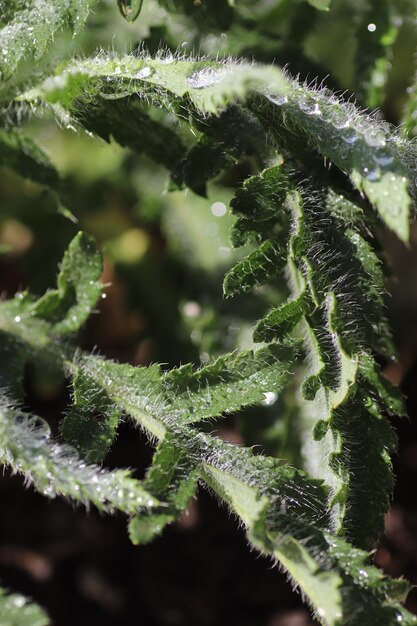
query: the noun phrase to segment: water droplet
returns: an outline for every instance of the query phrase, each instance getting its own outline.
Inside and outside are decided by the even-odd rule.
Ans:
[[[221,80],[226,70],[224,69],[205,68],[194,73],[186,79],[189,86],[195,89],[199,89],[207,87],[211,85],[215,84]]]
[[[118,0],[119,9],[124,18],[129,22],[133,22],[138,16],[142,8],[143,0]]]
[[[365,142],[371,147],[381,147],[385,146],[386,142],[384,134],[381,132],[375,132],[377,133],[369,134],[365,135]]]
[[[344,116],[340,115],[340,111],[337,111],[333,121],[333,125],[335,129],[340,130],[347,128],[348,128],[350,124],[348,119]]]
[[[170,64],[174,62],[174,56],[170,53],[164,57],[160,59],[160,62],[163,64]]]
[[[139,79],[143,79],[149,77],[151,74],[151,68],[149,67],[144,67],[134,75],[134,78]]]
[[[264,392],[264,399],[261,403],[265,406],[270,406],[272,405],[276,402],[278,395],[274,392],[267,391],[269,392]]]
[[[299,106],[300,110],[304,112],[308,115],[321,115],[321,111],[318,103],[311,100],[303,99],[302,98],[299,102]]]
[[[266,96],[269,101],[279,106],[282,106],[288,103],[288,97],[286,94],[278,95],[272,95],[270,94]]]
[[[342,136],[343,141],[348,144],[351,145],[355,144],[358,139],[358,137],[356,131],[352,129],[348,129],[350,130],[345,131]]]
[[[380,179],[381,177],[381,173],[379,169],[380,168],[374,168],[368,169],[370,168],[367,167],[363,168],[363,172],[366,179],[372,182],[374,182]]]
[[[382,167],[387,167],[392,164],[394,160],[394,157],[390,152],[381,150],[376,153],[373,157],[374,161],[379,165]]]
[[[25,597],[18,595],[20,596],[15,596],[13,599],[13,603],[15,607],[20,608],[21,608],[26,605],[26,598],[23,598]]]
[[[376,25],[373,23],[369,23],[367,26],[367,30],[370,32],[375,32],[376,30]]]
[[[14,321],[17,323],[20,323],[21,319],[21,317],[17,315],[17,316],[14,317]]]

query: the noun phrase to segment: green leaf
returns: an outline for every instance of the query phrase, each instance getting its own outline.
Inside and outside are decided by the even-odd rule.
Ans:
[[[74,333],[83,325],[97,301],[102,291],[102,285],[99,281],[102,271],[102,259],[95,246],[94,240],[90,236],[80,232],[72,241],[63,259],[57,281],[58,288],[47,293],[32,307],[31,314],[36,317],[51,322],[54,326],[54,333],[61,334]]]
[[[134,544],[139,544],[147,543],[162,532],[165,526],[178,518],[187,507],[191,498],[195,495],[198,476],[196,466],[178,445],[174,436],[167,434],[159,445],[154,455],[152,463],[143,485],[147,490],[164,503],[160,510],[147,514],[142,514],[131,519],[129,526],[129,535]]]
[[[401,155],[404,148],[391,134],[390,128],[372,116],[361,112],[350,103],[345,103],[325,89],[316,91],[293,82],[293,88],[289,90],[286,98],[271,98],[283,111],[287,125],[292,122],[295,132],[300,135],[305,135],[312,147],[342,170],[348,174],[356,189],[364,193],[378,212],[382,220],[404,241],[408,240],[409,228],[410,195],[408,190],[409,184],[406,167],[402,161]],[[279,127],[276,131],[279,142]]]
[[[249,291],[255,286],[264,284],[268,280],[280,274],[285,267],[286,259],[286,250],[283,244],[278,242],[269,240],[261,244],[258,249],[249,254],[244,260],[234,266],[227,274],[224,281],[223,288],[225,296],[231,296]]]
[[[195,373],[188,367],[162,374],[159,366],[135,368],[80,354],[74,360],[65,349],[59,358],[72,378],[81,374],[91,380],[93,388],[102,389],[112,406],[126,414],[150,436],[162,441],[143,485],[133,480],[125,469],[107,473],[79,460],[74,450],[51,442],[45,425],[12,409],[3,398],[0,413],[2,461],[21,472],[39,488],[50,495],[61,493],[83,502],[90,501],[105,510],[117,509],[134,514],[130,532],[134,541],[145,542],[161,532],[163,527],[178,516],[194,494],[197,480],[207,485],[240,517],[254,546],[279,560],[306,596],[322,623],[332,626],[353,626],[359,623],[369,626],[380,623],[394,626],[401,619],[406,625],[415,625],[417,621],[397,603],[407,590],[404,583],[387,580],[367,563],[367,555],[328,532],[330,521],[326,509],[328,487],[320,481],[273,458],[255,454],[251,449],[240,447],[204,433],[177,418],[182,415],[213,416],[231,408],[236,394],[236,407],[242,405],[242,393],[247,396],[243,404],[260,400],[259,377],[260,365],[274,370],[276,385],[279,368],[293,357],[293,349],[276,347],[235,357],[227,356]],[[342,351],[339,337],[336,341],[341,361],[342,373],[339,387],[326,393],[333,409],[328,426],[316,434],[318,439],[333,433],[337,444],[352,436],[351,420],[344,419],[342,405],[350,412],[348,400],[358,398],[362,407],[363,393],[361,386],[353,387],[352,360]],[[285,200],[293,215],[292,236],[289,248],[295,272],[303,270],[297,265],[306,253],[303,242],[312,236],[308,202],[302,208],[300,195]],[[349,482],[348,461],[363,467],[370,456],[376,469],[379,449],[365,440],[366,454],[363,459],[362,439],[357,433],[352,437],[361,455],[350,449],[351,459],[344,459],[346,445],[332,450],[330,466],[345,482]],[[16,320],[0,316],[0,328],[7,319],[7,332],[14,332],[21,342],[27,341],[34,354],[41,349],[42,339],[26,333]],[[384,442],[388,426],[372,405],[365,412],[381,426],[369,425],[369,434]],[[319,300],[327,288],[319,283],[315,285],[311,267],[305,275],[306,296],[313,287]],[[335,335],[335,298],[327,294],[328,331]],[[376,375],[371,362],[365,360],[362,367],[366,375],[366,389],[373,395],[372,379]],[[332,486],[329,495],[340,509],[345,505],[340,493]],[[199,399],[206,387],[211,405],[205,410]],[[378,379],[374,397],[382,397],[387,388]],[[363,496],[369,498],[365,471],[360,478]],[[47,333],[51,322],[37,319],[38,328]],[[373,487],[371,504],[375,509],[379,491]],[[381,474],[377,469],[372,478],[381,482]],[[360,420],[354,420],[354,427],[362,430]]]
[[[117,429],[121,415],[120,411],[110,402],[105,392],[102,388],[95,386],[93,381],[80,370],[73,378],[73,405],[64,420],[61,432],[65,441],[76,448],[86,461],[93,463],[101,463],[105,457],[115,439]],[[92,401],[94,405],[94,411],[92,415]]]
[[[299,192],[291,192],[291,181],[287,178],[285,199],[275,193],[286,176],[282,168],[273,167],[247,181],[237,193],[232,205],[234,211],[245,215],[255,224],[267,221],[269,232],[274,228],[271,216],[275,213],[275,228],[284,228],[288,221],[283,212],[292,216],[287,246],[285,274],[292,294],[291,298],[260,321],[253,332],[255,341],[281,341],[296,328],[303,337],[308,357],[307,375],[303,384],[305,432],[306,465],[312,474],[328,480],[329,472],[334,475],[329,498],[333,527],[359,545],[370,547],[382,528],[383,513],[387,510],[392,486],[392,472],[389,455],[396,447],[391,428],[384,415],[388,401],[396,409],[403,408],[399,398],[392,395],[381,404],[380,379],[374,372],[371,358],[366,382],[358,365],[369,351],[389,344],[389,331],[384,317],[382,296],[384,283],[379,261],[372,248],[362,235],[365,231],[362,213],[348,201],[330,191],[326,194],[298,185]],[[361,475],[352,469],[360,465],[369,469]],[[368,521],[366,528],[359,522],[364,514]],[[311,428],[315,441],[311,442]]]
[[[75,34],[80,30],[95,2],[94,0],[55,0],[46,4],[43,0],[30,0],[24,4],[20,3],[7,23],[0,30],[0,76],[4,80],[15,72],[19,65],[24,63],[25,59],[32,57],[39,61],[56,33],[65,26],[70,27]]]
[[[53,498],[59,495],[71,498],[86,505],[91,504],[104,511],[120,510],[133,515],[141,508],[151,507],[158,503],[131,475],[128,470],[120,470],[108,471],[93,465],[87,465],[83,459],[78,456],[74,448],[51,441],[49,428],[46,422],[34,416],[24,414],[11,406],[2,393],[0,399],[0,463],[5,464],[24,476],[26,481],[32,483],[39,492],[49,497]]]
[[[320,10],[327,11],[331,8],[330,7],[332,0],[308,0],[309,4],[310,4],[314,7]]]
[[[24,177],[32,180],[41,184],[56,188],[59,180],[59,175],[49,160],[47,156],[32,139],[25,135],[20,131],[16,129],[4,130],[0,128],[0,165],[12,168]]]
[[[9,594],[4,590],[0,588],[0,623],[5,626],[47,626],[51,623],[45,612],[37,605],[29,601],[24,596],[17,594]]]
[[[284,304],[274,309],[258,323],[254,330],[254,341],[261,342],[268,342],[278,338],[284,337],[293,330],[302,317],[306,309],[303,294],[296,298],[287,300]]]
[[[131,98],[115,100],[101,99],[97,98],[94,104],[86,108],[82,107],[79,113],[78,121],[85,128],[101,137],[108,142],[113,138],[120,145],[128,147],[140,154],[145,154],[155,161],[162,163],[166,168],[170,169],[184,157],[185,149],[181,136],[175,129],[154,120],[143,110],[139,102],[132,102]]]
[[[283,112],[286,128],[291,123],[298,135],[305,136],[315,150],[348,174],[356,189],[364,193],[377,210],[382,220],[404,241],[408,240],[410,203],[408,173],[401,159],[404,147],[399,140],[391,141],[391,133],[388,126],[325,90],[314,90],[286,78],[275,68],[234,62],[192,61],[170,59],[169,64],[160,60],[125,57],[113,60],[98,57],[69,65],[61,76],[49,79],[39,88],[24,95],[23,99],[31,101],[40,98],[61,110],[63,106],[75,118],[84,98],[88,101],[99,94],[112,99],[125,97],[130,93],[134,102],[135,94],[148,98],[157,106],[161,106],[182,118],[184,109],[203,115],[218,114],[227,106],[248,100],[248,108],[266,130],[274,129],[273,134],[280,143],[280,128],[276,124],[276,107]],[[260,94],[260,102],[254,95]]]

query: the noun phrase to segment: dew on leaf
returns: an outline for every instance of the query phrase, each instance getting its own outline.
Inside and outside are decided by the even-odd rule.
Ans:
[[[150,76],[152,72],[151,68],[147,66],[143,68],[135,74],[134,75],[133,77],[137,79],[142,79],[146,78]]]
[[[365,137],[365,142],[371,147],[375,147],[380,148],[384,146],[385,146],[386,142],[384,135],[382,132],[375,132],[377,133],[366,134]]]
[[[288,103],[288,96],[285,94],[279,95],[275,95],[269,94],[266,96],[270,102],[279,106],[282,106]]]
[[[201,89],[210,86],[219,82],[222,78],[224,74],[224,70],[216,70],[213,68],[205,68],[194,73],[186,79],[189,86],[195,89]]]
[[[319,106],[318,103],[310,100],[305,99],[301,99],[299,103],[299,107],[301,111],[302,111],[308,115],[321,115],[321,111]]]
[[[358,136],[355,130],[351,129],[346,131],[345,131],[342,136],[343,141],[348,144],[352,145],[356,143],[358,139]]]
[[[132,22],[136,20],[141,10],[143,4],[143,0],[118,0],[119,9],[124,18],[129,22]]]
[[[374,182],[380,180],[381,176],[381,172],[380,172],[379,168],[371,168],[365,167],[363,170],[364,177],[368,180],[372,182]]]
[[[13,603],[15,607],[20,608],[21,608],[26,605],[27,601],[25,597],[18,595],[13,598]]]
[[[388,151],[382,150],[376,153],[373,157],[374,161],[379,165],[382,167],[386,167],[390,166],[393,162],[394,160],[394,156],[390,153]]]
[[[273,405],[276,401],[278,396],[277,397],[277,393],[269,391],[268,392],[264,392],[264,399],[261,403],[265,406],[269,406]]]

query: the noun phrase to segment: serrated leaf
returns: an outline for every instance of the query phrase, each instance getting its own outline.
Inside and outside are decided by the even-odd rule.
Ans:
[[[286,260],[286,249],[283,243],[269,240],[261,244],[258,249],[249,254],[244,260],[234,266],[227,274],[224,280],[223,287],[225,297],[247,292],[257,285],[261,285],[280,274],[285,266]]]
[[[21,175],[41,184],[55,188],[59,180],[59,175],[49,160],[47,156],[31,138],[16,129],[4,130],[0,128],[0,165],[6,166],[14,169]]]
[[[95,386],[93,381],[80,370],[73,378],[73,404],[63,423],[61,431],[65,441],[75,447],[87,462],[94,463],[101,463],[105,457],[114,440],[121,415],[120,411],[110,402],[103,388]],[[94,410],[93,415],[91,409],[92,403],[94,403]]]
[[[154,455],[152,463],[144,482],[144,487],[165,504],[158,511],[142,514],[131,519],[129,526],[129,534],[133,544],[140,544],[147,543],[162,532],[165,526],[178,518],[188,505],[190,500],[195,494],[198,477],[196,466],[177,444],[174,436],[167,434],[159,445]]]
[[[128,470],[120,470],[108,471],[93,465],[87,465],[83,459],[78,456],[74,448],[51,441],[49,428],[46,422],[37,417],[25,414],[13,408],[1,393],[0,398],[0,463],[9,466],[15,471],[22,474],[28,482],[32,483],[38,491],[51,498],[61,495],[87,505],[91,503],[101,510],[110,511],[117,509],[133,515],[141,508],[152,507],[159,503],[131,475]]]
[[[57,334],[75,333],[85,322],[102,291],[102,286],[99,281],[102,271],[102,259],[95,246],[94,240],[90,236],[80,232],[72,241],[63,259],[57,281],[58,289],[49,291],[32,307],[31,314],[36,317],[52,323]]]
[[[41,58],[57,31],[66,26],[70,27],[74,33],[78,32],[86,18],[90,9],[94,5],[94,0],[56,0],[47,4],[42,0],[29,0],[29,2],[20,5],[13,13],[11,20],[0,29],[0,48],[2,52],[0,60],[0,74],[3,80],[11,76],[25,59],[32,56],[37,60]]]

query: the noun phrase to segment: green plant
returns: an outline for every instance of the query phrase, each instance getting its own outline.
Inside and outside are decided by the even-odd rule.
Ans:
[[[379,539],[393,486],[391,459],[397,440],[387,417],[405,415],[402,394],[382,376],[379,364],[396,356],[385,312],[383,260],[379,238],[385,226],[407,243],[410,218],[415,202],[414,143],[375,114],[369,114],[323,87],[301,83],[276,67],[227,58],[221,60],[201,59],[164,50],[152,55],[144,51],[128,55],[102,53],[79,60],[62,44],[62,55],[71,57],[52,68],[54,48],[48,49],[55,33],[65,25],[77,32],[94,3],[84,1],[45,3],[32,0],[23,8],[13,1],[1,7],[1,98],[0,162],[49,189],[53,203],[69,218],[76,209],[68,187],[35,141],[19,127],[22,120],[40,113],[52,115],[61,125],[84,130],[148,156],[171,171],[170,190],[186,187],[204,196],[209,181],[247,159],[252,168],[230,202],[233,215],[232,245],[245,251],[225,275],[224,296],[240,296],[272,282],[282,296],[269,311],[258,292],[264,312],[253,330],[252,349],[219,354],[200,369],[188,364],[165,372],[159,365],[136,367],[77,350],[75,338],[101,295],[102,260],[91,237],[80,232],[70,244],[61,265],[57,286],[38,298],[25,292],[0,303],[1,360],[0,459],[48,497],[62,495],[109,512],[120,510],[129,516],[129,533],[133,543],[147,543],[183,512],[201,482],[214,492],[244,524],[251,544],[285,568],[322,625],[417,624],[417,619],[401,606],[409,588],[407,581],[388,579],[370,563],[369,552]],[[289,389],[297,410],[290,428],[297,436],[303,468],[225,441],[206,432],[204,423],[273,400]],[[62,427],[61,442],[52,441],[46,422],[20,409],[24,371],[28,363],[70,380],[74,396]],[[144,481],[138,481],[127,471],[100,468],[124,415],[158,445]],[[360,81],[364,102],[375,104],[380,80],[395,38],[393,12],[406,16],[414,10],[411,2],[395,9],[384,1],[388,34],[376,43]],[[40,610],[4,594],[0,598],[2,624],[47,624]],[[230,2],[219,0],[211,12],[190,11],[200,27],[209,20],[226,28],[234,15]],[[124,15],[133,20],[143,3],[118,2]],[[250,8],[244,2],[233,26],[239,31]],[[366,10],[356,7],[358,19],[368,20],[373,3]],[[283,21],[297,18],[280,2]],[[36,48],[37,60],[30,72],[26,61]],[[316,9],[329,9],[329,1],[310,1]],[[175,10],[188,12],[187,3],[178,1]]]

